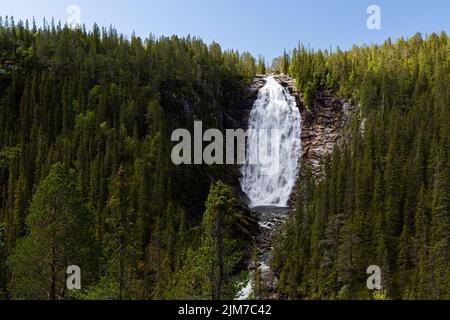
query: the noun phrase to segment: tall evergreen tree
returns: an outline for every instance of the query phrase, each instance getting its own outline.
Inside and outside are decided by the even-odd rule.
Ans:
[[[37,188],[30,207],[30,212],[26,220],[28,235],[24,238],[20,239],[13,253],[8,260],[8,267],[12,274],[9,286],[12,297],[16,299],[63,299],[67,294],[66,288],[67,266],[76,265],[82,269],[86,286],[92,278],[92,264],[94,260],[93,252],[94,244],[90,232],[92,217],[76,184],[75,173],[66,169],[64,165],[58,164],[53,166],[49,175]]]

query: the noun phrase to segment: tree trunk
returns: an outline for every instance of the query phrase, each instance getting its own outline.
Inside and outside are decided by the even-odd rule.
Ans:
[[[52,300],[56,300],[56,290],[57,274],[55,256],[55,249],[53,246],[51,249],[51,258],[52,260],[50,268],[51,268],[51,281],[49,295],[49,299]]]
[[[214,231],[215,253],[218,261],[218,265],[214,267],[213,285],[212,292],[212,300],[221,300],[221,292],[223,280],[223,266],[224,264],[222,243],[223,241],[222,229],[220,209],[217,206],[214,210]]]

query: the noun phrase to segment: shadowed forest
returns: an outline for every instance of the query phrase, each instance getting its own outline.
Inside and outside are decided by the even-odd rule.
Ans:
[[[123,36],[114,29],[86,28],[75,30],[52,22],[38,28],[35,24],[4,18],[0,21],[0,299],[78,299],[82,300],[187,299],[234,299],[248,276],[247,263],[253,256],[252,242],[257,222],[239,198],[235,186],[238,178],[234,166],[175,166],[171,160],[171,133],[178,128],[193,130],[194,121],[200,120],[206,128],[226,129],[234,126],[236,112],[245,90],[256,74],[283,73],[295,79],[306,107],[313,108],[319,90],[327,89],[356,107],[345,128],[344,141],[323,164],[323,175],[317,179],[306,165],[302,167],[292,199],[289,219],[277,236],[272,267],[279,277],[278,294],[281,299],[374,299],[366,287],[366,267],[378,264],[383,270],[383,289],[375,299],[450,299],[450,38],[444,33],[387,41],[381,45],[355,47],[348,51],[314,51],[301,46],[283,54],[269,68],[263,57],[255,58],[251,54],[222,50],[218,43],[206,44],[198,38]],[[75,291],[66,289],[66,268],[77,264],[82,270],[83,290]],[[265,298],[262,289],[254,293],[255,298]]]

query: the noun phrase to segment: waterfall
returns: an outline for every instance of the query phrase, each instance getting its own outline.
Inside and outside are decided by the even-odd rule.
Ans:
[[[301,115],[296,103],[295,98],[291,96],[288,90],[282,86],[272,77],[267,77],[265,86],[261,88],[250,115],[249,126],[249,136],[246,155],[246,162],[242,169],[241,187],[250,200],[250,207],[272,206],[277,207],[286,207],[296,181],[301,153]],[[257,164],[250,159],[258,159]]]
[[[265,86],[261,88],[250,115],[248,140],[246,152],[246,161],[242,168],[241,187],[250,200],[249,206],[254,209],[258,216],[261,233],[256,240],[256,245],[259,257],[257,269],[261,272],[261,278],[269,290],[273,285],[274,274],[270,267],[271,261],[271,250],[273,233],[283,222],[287,216],[287,210],[288,202],[295,184],[297,177],[301,155],[301,115],[296,103],[295,98],[290,95],[289,91],[278,83],[274,77],[267,77]],[[242,283],[243,287],[237,296],[237,300],[245,300],[251,297],[253,290],[255,271],[250,271],[248,283]]]

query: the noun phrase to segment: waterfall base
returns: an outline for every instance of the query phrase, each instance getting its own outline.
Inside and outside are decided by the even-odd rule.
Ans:
[[[286,220],[288,215],[288,207],[283,207],[264,206],[252,209],[256,212],[259,222],[260,232],[255,240],[258,257],[257,264],[251,272],[250,271],[249,281],[245,287],[240,293],[238,297],[239,300],[245,300],[253,297],[253,289],[255,278],[255,271],[259,271],[261,275],[260,285],[264,286],[264,291],[267,296],[257,297],[260,299],[272,299],[276,298],[275,295],[277,280],[276,276],[270,266],[272,257],[273,245],[274,236],[276,232]]]

